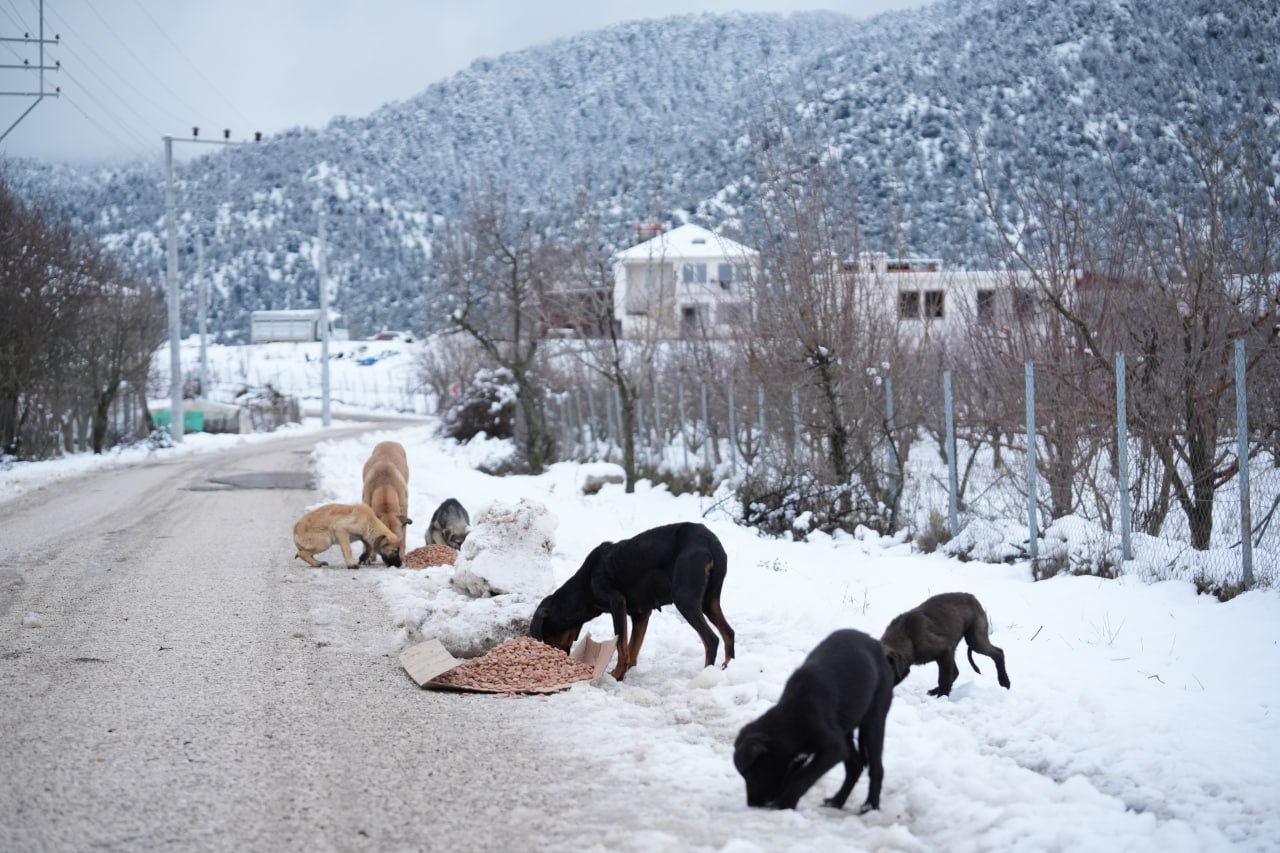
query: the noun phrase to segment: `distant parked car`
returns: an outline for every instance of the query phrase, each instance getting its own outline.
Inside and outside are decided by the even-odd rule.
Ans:
[[[384,330],[377,333],[372,339],[376,341],[397,341],[410,343],[414,341],[413,335],[409,331],[395,330]]]

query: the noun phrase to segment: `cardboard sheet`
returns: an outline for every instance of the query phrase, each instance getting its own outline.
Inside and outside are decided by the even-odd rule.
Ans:
[[[433,638],[407,648],[400,653],[399,660],[412,679],[421,687],[462,692],[493,693],[511,693],[510,689],[486,689],[482,687],[460,687],[435,683],[433,679],[465,662],[451,654],[438,639]],[[599,683],[616,649],[617,640],[616,635],[602,642],[595,642],[589,634],[581,638],[569,654],[573,659],[587,663],[594,670],[590,682],[594,684]],[[517,692],[528,693],[552,693],[567,689],[577,682],[573,681],[545,687],[537,687]]]

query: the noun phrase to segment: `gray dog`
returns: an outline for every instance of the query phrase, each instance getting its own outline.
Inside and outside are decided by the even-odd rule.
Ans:
[[[892,700],[893,676],[880,643],[860,631],[844,629],[835,631],[817,645],[787,681],[776,705],[742,728],[735,742],[734,764],[745,780],[748,806],[781,809],[795,808],[799,799],[832,767],[843,762],[846,776],[837,792],[824,803],[841,809],[865,766],[869,768],[870,790],[860,812],[878,809],[883,778],[882,756],[887,714]]]
[[[1006,670],[1003,650],[989,642],[987,614],[976,597],[968,593],[946,593],[931,597],[919,606],[896,617],[890,622],[881,639],[885,654],[895,674],[895,684],[900,683],[908,673],[910,666],[936,662],[939,669],[939,686],[928,691],[931,696],[947,696],[960,672],[954,657],[961,637],[966,641],[968,659],[975,672],[980,672],[973,659],[974,650],[991,658],[996,665],[999,684],[1007,689],[1011,686]]]
[[[460,549],[469,532],[469,515],[463,506],[455,498],[449,498],[438,507],[431,519],[426,536],[427,544],[443,545],[456,549]]]

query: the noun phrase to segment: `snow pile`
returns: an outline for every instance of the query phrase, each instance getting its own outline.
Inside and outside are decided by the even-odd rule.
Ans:
[[[554,551],[557,520],[544,504],[522,497],[516,505],[495,502],[483,508],[476,516],[456,561],[451,585],[473,597],[483,597],[509,594],[534,604],[553,589],[555,583],[549,556]]]

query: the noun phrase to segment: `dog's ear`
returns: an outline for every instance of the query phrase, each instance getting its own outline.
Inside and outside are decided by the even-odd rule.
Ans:
[[[896,685],[902,682],[908,674],[910,667],[910,662],[898,651],[894,649],[885,649],[885,656],[894,674],[894,684]]]
[[[606,554],[611,547],[613,543],[607,541],[599,544],[590,552],[584,561],[583,568],[590,566],[593,571],[603,560]]]
[[[544,640],[544,629],[548,606],[545,598],[536,609],[530,621],[528,634],[532,638],[540,641]]]
[[[739,771],[744,771],[749,768],[767,752],[769,747],[769,738],[761,732],[754,732],[740,737],[735,745],[734,762]]]

